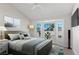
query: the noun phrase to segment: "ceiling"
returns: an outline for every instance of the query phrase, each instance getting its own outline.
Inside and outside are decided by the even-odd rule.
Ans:
[[[17,11],[19,11],[31,20],[34,21],[42,20],[46,19],[50,19],[56,17],[67,15],[71,15],[72,9],[74,5],[74,3],[14,3],[16,4],[11,4],[19,10]]]

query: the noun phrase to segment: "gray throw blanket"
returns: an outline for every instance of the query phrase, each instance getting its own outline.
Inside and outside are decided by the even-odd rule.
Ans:
[[[46,39],[39,39],[41,40],[38,39],[36,40],[32,40],[28,42],[23,44],[22,49],[23,53],[31,55],[34,54],[35,48],[35,46],[44,41]]]

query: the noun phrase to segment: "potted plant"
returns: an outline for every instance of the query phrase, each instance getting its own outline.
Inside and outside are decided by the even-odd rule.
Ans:
[[[48,39],[50,39],[50,33],[47,31],[45,34],[45,38]]]

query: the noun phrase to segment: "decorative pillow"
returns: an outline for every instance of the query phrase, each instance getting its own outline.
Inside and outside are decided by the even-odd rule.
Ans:
[[[28,34],[24,33],[24,35],[23,33],[24,37],[28,37]]]
[[[30,34],[29,36],[26,32],[22,32],[18,34],[20,35],[19,36],[21,40],[26,40],[30,39]]]
[[[23,32],[20,34],[22,34],[26,37],[30,37],[30,34],[27,32]]]
[[[27,33],[23,33],[24,37],[25,40],[29,40],[31,38],[29,34]]]
[[[19,36],[19,34],[8,34],[11,40],[16,40],[20,39]]]
[[[22,34],[19,35],[21,41],[22,40],[24,39],[24,35]]]
[[[25,40],[27,40],[31,39],[31,37],[24,37]]]

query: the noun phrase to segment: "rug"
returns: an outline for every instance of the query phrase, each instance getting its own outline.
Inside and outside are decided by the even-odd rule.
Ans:
[[[56,45],[53,45],[51,50],[49,54],[50,55],[64,55],[64,48]]]

